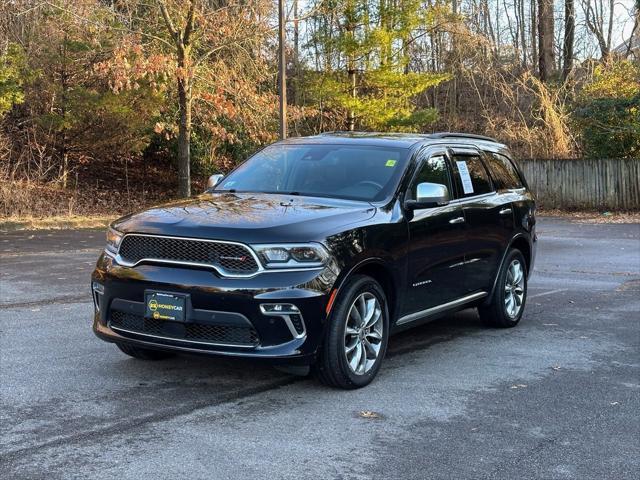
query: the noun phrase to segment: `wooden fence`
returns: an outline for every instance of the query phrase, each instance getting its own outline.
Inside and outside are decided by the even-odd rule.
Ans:
[[[639,210],[640,210],[640,159],[582,159],[580,160],[520,160],[519,163],[531,188],[535,192],[540,206],[544,208],[573,209]]]

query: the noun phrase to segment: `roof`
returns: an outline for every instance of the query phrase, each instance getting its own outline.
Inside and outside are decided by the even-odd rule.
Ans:
[[[485,144],[500,145],[495,139],[484,136],[465,133],[453,132],[443,132],[428,134],[404,133],[360,132],[342,131],[335,131],[333,132],[326,132],[318,135],[305,137],[290,137],[280,143],[289,144],[325,144],[329,143],[336,144],[353,144],[394,147],[399,148],[410,148],[417,144],[438,143],[442,143],[442,140],[455,140],[455,143]]]
[[[636,35],[628,39],[613,49],[613,52],[624,55],[628,52],[634,52],[640,49],[640,35]]]

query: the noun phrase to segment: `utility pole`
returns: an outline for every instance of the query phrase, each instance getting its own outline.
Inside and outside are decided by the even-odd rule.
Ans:
[[[280,138],[284,140],[287,136],[287,108],[286,85],[286,69],[285,46],[285,13],[284,0],[278,0],[279,16],[279,103],[280,125]]]

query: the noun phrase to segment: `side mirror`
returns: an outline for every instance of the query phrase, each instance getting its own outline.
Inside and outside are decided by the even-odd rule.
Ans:
[[[404,203],[407,208],[412,210],[447,205],[449,202],[449,194],[448,189],[445,185],[426,182],[424,182],[417,185],[416,196],[416,200],[408,200]]]
[[[209,177],[207,183],[207,189],[209,189],[215,187],[221,180],[224,176],[223,174],[214,174]]]

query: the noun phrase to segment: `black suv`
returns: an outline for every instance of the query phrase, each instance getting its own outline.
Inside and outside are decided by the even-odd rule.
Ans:
[[[296,365],[313,366],[322,382],[344,388],[364,387],[376,376],[385,353],[389,334],[462,308],[477,307],[482,321],[497,327],[513,327],[519,322],[525,306],[528,274],[532,271],[536,248],[534,197],[506,147],[487,137],[449,133],[422,135],[335,132],[312,137],[287,139],[265,148],[224,177],[212,176],[209,190],[195,198],[163,205],[116,220],[108,230],[106,247],[91,278],[95,305],[94,332],[102,339],[116,344],[124,353],[140,359],[158,359],[180,352],[260,358]]]

